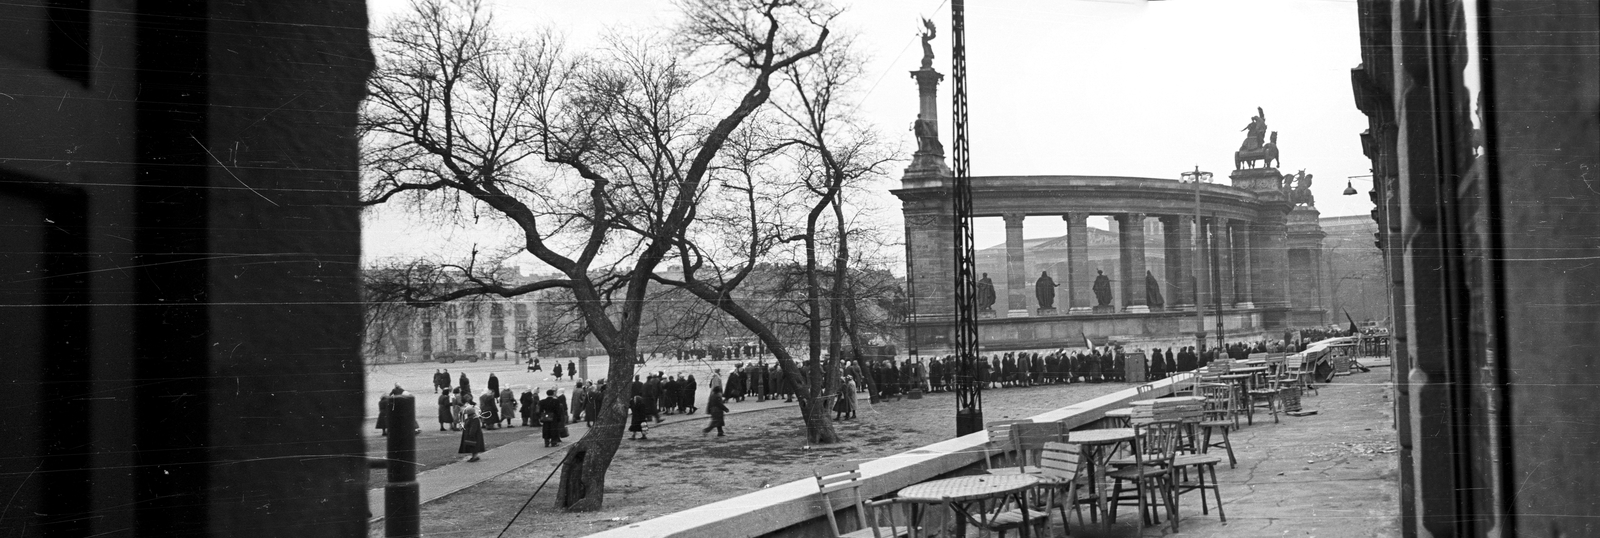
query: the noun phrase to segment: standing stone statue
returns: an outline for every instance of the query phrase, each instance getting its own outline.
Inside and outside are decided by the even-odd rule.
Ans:
[[[1099,306],[1103,307],[1110,306],[1112,300],[1112,293],[1111,284],[1109,278],[1103,274],[1103,271],[1097,269],[1097,276],[1094,281],[1092,288],[1093,292],[1096,296]]]
[[[977,302],[979,311],[991,311],[992,307],[996,300],[996,293],[994,285],[987,273],[983,273],[982,277],[977,283]]]
[[[935,121],[926,118],[920,113],[911,128],[918,142],[918,147],[915,154],[929,154],[943,156],[942,144],[938,138],[937,125]]]
[[[1151,308],[1164,307],[1164,298],[1160,290],[1160,284],[1148,269],[1146,274],[1145,283],[1147,298],[1147,305]]]
[[[1041,276],[1036,282],[1036,296],[1040,310],[1053,308],[1055,292],[1054,288],[1058,286],[1047,273],[1042,271]]]
[[[932,69],[933,53],[931,45],[931,40],[935,38],[937,34],[935,23],[928,19],[922,19],[925,31],[920,34],[921,38],[923,53],[921,64],[921,69]]]

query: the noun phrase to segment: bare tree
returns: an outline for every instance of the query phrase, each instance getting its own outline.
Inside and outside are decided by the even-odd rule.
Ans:
[[[729,196],[725,204],[703,203],[713,214],[689,229],[675,247],[683,270],[680,278],[657,275],[656,281],[684,289],[721,310],[763,341],[796,393],[809,443],[824,444],[840,440],[831,420],[830,403],[840,395],[840,362],[843,357],[843,323],[855,304],[847,299],[852,269],[850,239],[858,225],[845,197],[868,180],[880,176],[893,155],[883,150],[873,130],[855,122],[847,95],[859,77],[862,60],[852,53],[847,41],[836,40],[828,49],[782,69],[783,93],[775,102],[772,123],[744,131],[719,178]],[[789,258],[777,267],[790,270],[784,283],[751,293],[746,283],[763,266],[762,261]],[[780,327],[794,319],[804,328],[803,365]],[[792,297],[797,311],[782,316],[783,297]],[[789,166],[773,166],[774,159],[786,159]]]
[[[770,99],[774,75],[823,49],[835,11],[819,0],[683,1],[684,22],[675,48],[658,42],[617,40],[588,56],[569,55],[549,36],[523,41],[498,34],[480,0],[415,0],[411,12],[379,30],[373,44],[379,55],[363,120],[368,206],[406,198],[425,208],[488,213],[519,230],[518,245],[562,277],[510,285],[484,273],[463,275],[464,287],[413,302],[432,303],[488,293],[507,297],[558,287],[571,293],[592,335],[609,354],[608,387],[597,424],[569,449],[559,489],[559,505],[570,510],[596,510],[602,507],[606,472],[620,442],[627,413],[625,380],[632,379],[650,275],[696,217],[696,205],[708,176],[731,134]],[[722,87],[737,91],[734,99],[722,99]],[[697,60],[710,71],[690,71]]]

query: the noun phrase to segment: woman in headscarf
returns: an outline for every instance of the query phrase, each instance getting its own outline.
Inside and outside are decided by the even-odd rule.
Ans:
[[[495,394],[487,390],[478,397],[478,405],[481,411],[484,415],[483,425],[484,429],[491,430],[497,429],[499,421],[498,410],[495,399]]]
[[[645,425],[651,414],[651,407],[646,399],[643,395],[634,395],[630,402],[630,439],[633,439],[635,434],[639,435],[641,439],[647,439],[647,430]]]
[[[485,451],[485,445],[482,427],[482,419],[479,414],[477,407],[469,400],[462,406],[463,420],[462,436],[457,453],[472,455],[467,461],[472,462],[479,461],[479,453]]]
[[[585,410],[584,417],[587,425],[592,425],[594,421],[598,419],[601,407],[604,397],[603,388],[597,388],[594,382],[586,382],[585,388],[588,394],[584,401]]]

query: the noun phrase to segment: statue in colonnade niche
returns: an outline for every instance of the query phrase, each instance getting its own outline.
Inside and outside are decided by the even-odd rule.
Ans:
[[[1147,305],[1152,308],[1164,307],[1164,298],[1160,289],[1160,284],[1148,269],[1145,281],[1147,300]]]
[[[1053,308],[1055,293],[1054,288],[1058,286],[1047,273],[1042,271],[1041,276],[1036,282],[1036,296],[1040,310]]]
[[[1096,297],[1098,302],[1098,306],[1105,307],[1110,305],[1112,301],[1112,292],[1109,278],[1102,271],[1097,269],[1097,276],[1094,281],[1092,286],[1092,290]]]
[[[977,283],[977,299],[979,311],[991,311],[992,307],[996,300],[996,293],[994,285],[987,273],[983,273],[981,278]]]

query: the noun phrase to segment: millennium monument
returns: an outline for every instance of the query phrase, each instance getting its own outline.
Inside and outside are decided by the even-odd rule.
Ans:
[[[1188,343],[1217,324],[1217,303],[1227,341],[1283,338],[1285,330],[1326,325],[1329,316],[1323,308],[1322,237],[1308,173],[1281,174],[1277,132],[1269,131],[1265,112],[1258,107],[1235,158],[1229,185],[1158,178],[1090,176],[992,176],[971,178],[973,217],[1002,217],[1005,227],[1004,274],[991,281],[987,272],[979,283],[980,337],[984,351],[1072,346],[1090,339],[1109,339],[1133,345]],[[926,63],[911,74],[918,87],[919,113],[912,127],[918,146],[895,194],[902,201],[912,313],[910,350],[922,354],[942,354],[950,348],[954,320],[952,178],[938,134],[937,89],[943,77]],[[1062,219],[1066,228],[1064,254],[1032,260],[1023,240],[1023,223],[1028,218]],[[1114,265],[1099,266],[1090,258],[1090,236],[1089,217],[1104,216],[1116,222]],[[1160,261],[1147,265],[1147,233],[1159,233],[1162,247],[1148,258]],[[1196,303],[1203,309],[1203,323],[1196,321]],[[1004,300],[1003,311],[994,310],[998,297]]]

